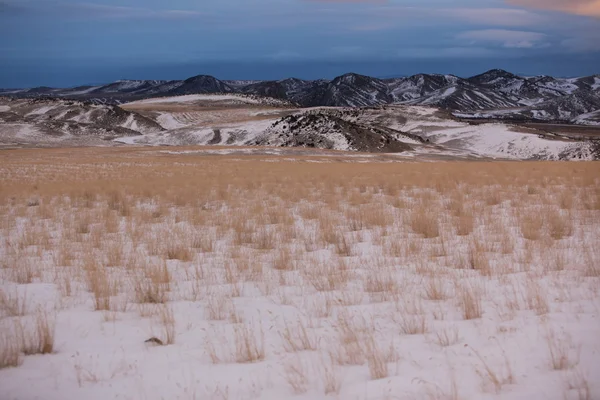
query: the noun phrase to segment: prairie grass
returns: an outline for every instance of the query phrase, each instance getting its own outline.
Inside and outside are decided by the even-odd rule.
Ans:
[[[13,326],[2,326],[2,334],[0,337],[0,369],[15,367],[18,367],[22,362],[22,350],[19,344],[19,338]]]
[[[100,342],[124,327],[149,322],[166,348],[146,350],[145,361],[159,353],[175,360],[189,349],[204,349],[209,363],[185,359],[196,368],[226,368],[223,364],[238,363],[246,375],[257,373],[257,386],[283,383],[291,394],[353,397],[357,387],[395,386],[399,379],[392,365],[418,380],[446,379],[440,372],[440,356],[457,357],[452,379],[433,390],[430,384],[399,388],[406,398],[458,398],[457,382],[472,382],[469,372],[480,376],[483,388],[459,388],[479,399],[487,390],[510,396],[505,386],[559,382],[543,371],[559,370],[570,376],[557,391],[594,399],[594,385],[577,374],[580,345],[593,352],[583,332],[598,332],[585,323],[597,309],[599,290],[600,195],[597,163],[527,163],[482,162],[402,163],[380,155],[365,163],[350,162],[346,156],[296,156],[290,159],[267,155],[200,156],[193,153],[171,154],[173,148],[95,148],[74,153],[63,149],[2,151],[0,169],[0,368],[21,367],[24,356],[47,353],[49,358],[86,349],[87,335]],[[519,326],[540,326],[545,322],[562,324],[566,332],[546,331],[547,351],[540,357],[493,350],[511,343],[540,348]],[[75,345],[56,335],[69,330],[65,323],[79,324],[78,312],[97,316],[98,329],[73,330],[82,336]],[[61,305],[53,313],[32,312],[39,303]],[[524,365],[517,375],[510,365]],[[214,396],[227,397],[230,387]],[[271,372],[280,365],[281,375]]]

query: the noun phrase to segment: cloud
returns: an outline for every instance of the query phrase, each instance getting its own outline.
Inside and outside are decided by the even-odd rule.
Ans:
[[[600,18],[600,0],[506,0],[509,4],[529,8],[533,8],[564,12],[579,15]]]
[[[157,18],[160,19],[178,19],[203,16],[204,13],[192,10],[173,10],[167,9],[159,10],[137,7],[112,6],[93,3],[70,3],[62,1],[50,1],[28,0],[18,2],[13,0],[0,2],[0,11],[7,11],[14,15],[37,15],[58,14],[65,17],[86,18],[139,19]]]
[[[544,18],[541,16],[526,10],[518,9],[496,8],[452,8],[442,10],[443,14],[453,18],[463,20],[470,23],[482,25],[501,26],[528,26],[544,22]]]
[[[390,1],[386,0],[303,0],[306,1],[312,2],[329,3],[351,3],[358,4],[356,3],[371,4],[386,4]]]
[[[155,10],[144,8],[130,7],[114,6],[110,6],[91,3],[80,3],[76,4],[72,4],[64,5],[67,10],[76,14],[83,13],[89,16],[111,18],[183,18],[200,16],[203,13],[189,10]]]
[[[365,32],[374,32],[392,29],[396,26],[391,23],[374,22],[372,23],[368,23],[350,26],[350,30],[354,31]]]
[[[26,12],[27,9],[18,3],[13,2],[9,1],[0,1],[0,15],[16,14],[20,14],[21,13]]]
[[[475,8],[455,7],[451,8],[445,7],[414,7],[389,5],[391,6],[378,7],[373,13],[382,19],[392,19],[396,20],[401,19],[405,22],[440,24],[454,24],[458,21],[462,22],[466,22],[473,25],[496,26],[506,26],[510,27],[540,25],[547,21],[547,17],[523,9],[507,8]]]
[[[276,61],[292,61],[302,59],[303,57],[302,55],[296,52],[292,51],[284,50],[282,50],[268,56],[266,57],[269,59]]]
[[[542,33],[525,31],[518,31],[499,29],[489,29],[485,30],[475,30],[463,32],[457,35],[456,38],[462,40],[466,40],[473,44],[484,42],[498,44],[506,48],[534,48],[545,47],[549,44],[545,41],[548,36]]]
[[[398,51],[397,54],[398,58],[408,58],[431,59],[445,58],[449,59],[458,58],[471,58],[496,57],[501,56],[499,52],[488,48],[472,46],[468,47],[452,46],[451,47],[435,48],[404,48]]]

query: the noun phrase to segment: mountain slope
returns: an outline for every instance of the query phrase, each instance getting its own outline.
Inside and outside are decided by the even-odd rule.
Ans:
[[[97,103],[116,104],[149,98],[184,95],[226,93],[241,93],[283,100],[304,107],[330,106],[335,107],[364,107],[388,104],[405,104],[434,106],[454,112],[458,115],[482,118],[500,118],[518,120],[536,120],[570,122],[578,124],[596,124],[596,119],[590,122],[585,119],[599,109],[600,91],[600,75],[576,78],[557,78],[546,76],[522,77],[503,70],[495,69],[469,78],[461,78],[453,75],[419,74],[403,78],[380,79],[353,73],[342,75],[330,80],[317,80],[313,81],[291,78],[275,81],[222,81],[209,75],[199,75],[180,81],[124,80],[101,86],[83,86],[67,89],[41,87],[29,89],[0,90],[1,95],[20,98],[41,97],[53,97],[92,101]]]
[[[67,143],[81,145],[95,145],[118,137],[139,135],[160,132],[164,130],[156,121],[134,112],[127,111],[115,105],[103,105],[86,102],[58,99],[12,99],[7,101],[0,98],[1,102],[0,111],[0,124],[3,143],[10,142],[17,144],[24,144],[37,146]]]
[[[404,78],[390,79],[386,80],[390,93],[394,101],[400,103],[417,99],[437,91],[455,84],[462,79],[452,75],[424,74],[419,74]]]

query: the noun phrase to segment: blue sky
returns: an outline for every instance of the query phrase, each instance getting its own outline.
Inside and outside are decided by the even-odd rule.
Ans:
[[[466,76],[497,67],[524,74],[584,75],[600,72],[600,0],[169,0],[87,0],[0,0],[0,87],[48,86],[68,86],[99,83],[126,78],[178,79],[205,73],[224,79],[277,79],[290,76],[310,79],[333,76],[350,71],[377,76],[398,76],[421,72],[451,73]]]

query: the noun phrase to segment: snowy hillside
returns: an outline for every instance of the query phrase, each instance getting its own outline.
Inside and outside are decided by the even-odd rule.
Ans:
[[[346,74],[330,80],[305,80],[294,78],[272,81],[231,80],[223,81],[211,76],[201,75],[178,81],[122,80],[103,86],[90,86],[62,89],[44,87],[16,90],[0,90],[0,94],[15,97],[57,97],[90,100],[97,103],[119,104],[148,98],[198,94],[240,93],[283,100],[304,107],[330,106],[337,107],[358,107],[397,104],[430,105],[473,117],[547,121],[591,125],[596,122],[586,120],[586,115],[600,109],[600,76],[572,78],[556,78],[548,76],[522,77],[503,70],[494,69],[469,78],[461,78],[453,75],[419,74],[407,77],[382,80],[353,73]]]

